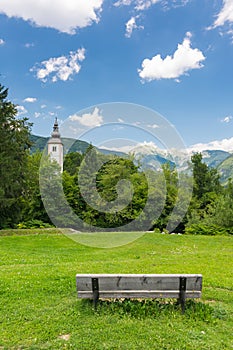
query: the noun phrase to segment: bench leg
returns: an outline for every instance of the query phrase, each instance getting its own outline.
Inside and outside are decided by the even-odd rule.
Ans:
[[[179,297],[178,301],[181,305],[181,309],[183,315],[185,311],[185,307],[186,291],[186,284],[187,278],[185,277],[180,277],[179,295]]]
[[[93,305],[95,310],[96,310],[99,297],[99,285],[98,278],[92,278],[92,283],[93,299]]]

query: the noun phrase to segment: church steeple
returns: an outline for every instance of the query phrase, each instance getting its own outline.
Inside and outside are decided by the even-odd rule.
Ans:
[[[61,170],[62,173],[63,171],[63,145],[60,134],[59,129],[57,117],[56,117],[54,122],[53,129],[51,136],[48,142],[48,153],[50,156],[51,160],[55,160],[60,166]]]
[[[57,117],[56,117],[54,122],[53,131],[51,134],[51,137],[56,138],[60,138],[59,126],[58,125]]]

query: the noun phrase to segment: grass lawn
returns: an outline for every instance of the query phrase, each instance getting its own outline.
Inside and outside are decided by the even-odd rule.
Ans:
[[[148,233],[132,243],[117,248],[105,249],[90,247],[79,244],[59,233],[55,230],[7,231],[0,231],[0,349],[52,349],[101,350],[108,349],[131,350],[141,349],[145,350],[164,349],[181,350],[193,349],[197,350],[206,349],[212,350],[233,349],[233,237],[221,236],[217,237],[164,235]],[[76,273],[201,273],[203,277],[203,295],[201,301],[188,302],[185,315],[181,314],[180,309],[172,300],[150,301],[101,302],[95,313],[90,302],[77,299],[75,280]]]

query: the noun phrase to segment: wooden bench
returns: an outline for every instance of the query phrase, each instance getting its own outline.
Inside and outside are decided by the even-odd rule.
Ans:
[[[202,275],[198,274],[76,274],[76,281],[78,297],[79,298],[93,299],[95,308],[99,299],[120,298],[175,298],[181,303],[182,312],[184,312],[186,298],[200,298],[202,289]]]

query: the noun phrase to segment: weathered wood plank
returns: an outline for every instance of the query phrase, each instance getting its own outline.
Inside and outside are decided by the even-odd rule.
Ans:
[[[202,287],[202,275],[154,275],[150,274],[129,275],[125,275],[113,274],[109,275],[103,274],[90,274],[86,275],[80,274],[76,274],[77,284],[77,290],[82,291],[92,291],[92,278],[98,278],[99,284],[99,291],[108,290],[120,291],[137,290],[145,290],[152,291],[158,290],[175,291],[173,290],[179,291],[180,277],[187,277],[187,282],[186,289],[189,290],[201,291]]]
[[[178,299],[180,294],[179,295],[179,291],[144,291],[146,290],[140,291],[134,291],[130,290],[126,291],[116,291],[112,290],[114,291],[103,291],[99,292],[99,299],[122,298],[174,298]],[[93,299],[93,294],[92,292],[84,291],[78,291],[78,296],[79,298],[88,299]],[[186,298],[200,298],[201,296],[201,292],[199,291],[187,291],[186,294]]]

